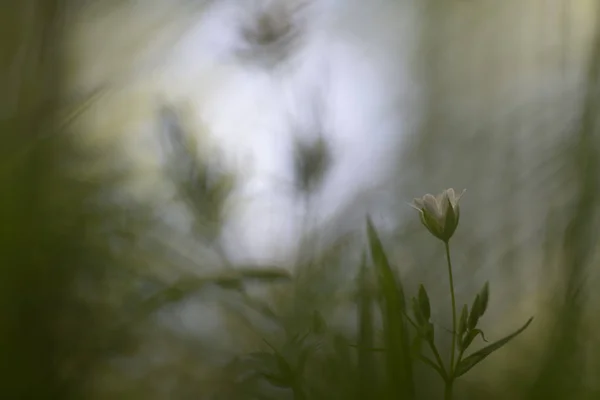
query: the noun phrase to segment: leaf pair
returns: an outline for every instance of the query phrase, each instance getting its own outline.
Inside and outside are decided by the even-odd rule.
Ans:
[[[469,312],[467,305],[463,305],[456,338],[458,347],[461,354],[469,347],[477,336],[481,336],[486,343],[487,341],[482,330],[477,328],[479,320],[486,312],[489,301],[489,284],[487,281],[481,291],[477,294]],[[453,379],[463,375],[494,352],[502,347],[526,329],[532,321],[533,317],[526,322],[526,324],[515,332],[477,351],[464,359],[460,359],[454,371]]]
[[[494,352],[502,347],[521,333],[528,327],[533,320],[532,316],[523,326],[513,333],[500,340],[489,345],[477,351],[459,362],[455,371],[454,376],[455,378],[463,375]]]
[[[188,297],[198,293],[210,285],[215,285],[227,290],[240,290],[245,283],[254,282],[258,282],[269,283],[281,280],[286,280],[290,279],[289,273],[285,270],[274,268],[242,268],[226,273],[203,277],[187,277],[164,289],[155,294],[147,300],[143,306],[143,310],[146,315],[159,309],[164,306],[181,301]]]
[[[302,391],[302,379],[307,362],[309,357],[316,348],[317,344],[305,342],[309,335],[309,333],[302,335],[297,334],[291,337],[280,350],[279,350],[267,341],[263,339],[264,343],[273,351],[269,352],[265,351],[255,352],[249,355],[248,360],[253,366],[258,375],[275,387],[291,389],[296,393]]]

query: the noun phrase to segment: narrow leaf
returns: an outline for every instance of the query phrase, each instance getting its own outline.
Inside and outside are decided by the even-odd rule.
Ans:
[[[425,326],[424,324],[424,329],[423,334],[425,338],[428,342],[433,343],[435,338],[435,330],[434,325],[430,322],[426,322]]]
[[[412,298],[411,300],[412,310],[418,327],[422,327],[424,325],[426,321],[424,316],[423,316],[421,308],[420,308],[418,300],[416,298]]]
[[[374,348],[365,348],[365,350],[371,352],[382,353],[386,352],[386,349],[384,348],[378,348],[372,347]],[[348,344],[349,347],[355,348],[359,349],[360,347],[359,345],[355,344]]]
[[[273,386],[278,388],[287,389],[291,387],[292,383],[288,377],[281,376],[281,375],[265,373],[261,373],[262,377],[266,380]]]
[[[529,326],[533,319],[532,317],[519,329],[515,332],[500,340],[474,353],[460,362],[455,372],[455,377],[459,377],[463,375],[483,360],[492,353],[502,347],[507,343],[525,330]]]
[[[462,351],[466,350],[471,344],[476,337],[480,335],[485,342],[487,342],[484,335],[483,331],[479,329],[473,329],[469,331],[468,332],[464,338],[459,343],[459,349]]]
[[[373,364],[373,356],[370,350],[373,346],[374,340],[373,317],[373,304],[372,293],[367,265],[366,254],[362,254],[359,279],[358,313],[358,367],[359,371],[358,388],[359,398],[367,398],[373,392],[374,388],[375,380]]]
[[[423,338],[419,335],[415,335],[412,342],[411,347],[411,353],[413,357],[418,358],[421,356],[422,352],[422,348]]]
[[[418,357],[422,362],[429,366],[437,372],[442,378],[442,379],[446,379],[446,375],[444,371],[433,361],[427,357],[422,355]]]
[[[468,329],[473,329],[476,327],[479,320],[481,307],[481,302],[479,294],[477,294],[475,299],[472,305],[469,316],[467,325]]]
[[[322,315],[316,310],[313,313],[311,331],[319,336],[327,331],[327,325]]]
[[[483,316],[487,308],[489,300],[489,282],[486,282],[479,295],[480,295],[480,316]]]
[[[393,398],[414,398],[414,386],[412,364],[412,360],[410,356],[410,346],[408,330],[404,318],[404,314],[406,310],[406,300],[401,282],[395,275],[391,268],[383,246],[371,219],[367,216],[367,231],[372,261],[377,272],[379,287],[382,293],[382,300],[380,304],[383,320],[385,346],[387,350],[386,356],[389,390]]]
[[[281,280],[290,280],[291,277],[288,271],[284,269],[271,267],[261,268],[256,267],[254,268],[240,268],[235,271],[240,274],[241,278],[245,280],[255,280],[263,282],[271,282]]]
[[[418,296],[419,304],[422,314],[426,321],[429,321],[431,314],[431,310],[429,298],[427,293],[423,285],[421,284],[419,288]]]

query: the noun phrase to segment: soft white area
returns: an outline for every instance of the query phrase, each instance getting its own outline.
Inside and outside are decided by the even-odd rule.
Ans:
[[[172,188],[155,178],[161,155],[157,143],[157,112],[162,100],[185,109],[186,127],[199,136],[203,152],[236,174],[239,182],[232,204],[236,206],[227,222],[223,240],[224,248],[234,262],[250,261],[288,265],[294,260],[303,231],[326,226],[338,236],[340,230],[361,229],[367,212],[384,217],[383,205],[391,193],[390,183],[398,178],[396,163],[403,141],[415,131],[419,118],[421,96],[416,63],[419,44],[419,0],[249,0],[177,1],[149,0],[145,2],[126,2],[105,18],[102,4],[90,9],[76,23],[70,39],[72,93],[76,96],[108,86],[111,90],[95,103],[77,128],[93,146],[110,146],[117,139],[134,171],[128,191],[159,205],[172,195]],[[252,59],[252,49],[243,39],[243,30],[256,24],[261,11],[274,9],[301,9],[291,19],[299,28],[299,42],[286,60],[274,66]],[[330,146],[333,160],[321,187],[310,200],[310,226],[307,222],[305,199],[294,189],[293,146],[296,139],[310,143],[321,135]],[[105,149],[109,163],[118,164],[120,155]],[[181,213],[174,211],[167,216],[170,221],[181,220]],[[189,224],[176,223],[184,234]]]
[[[167,56],[167,68],[160,78],[166,97],[178,102],[190,101],[195,126],[203,126],[212,154],[222,155],[226,165],[237,173],[241,182],[237,193],[243,201],[226,228],[225,247],[235,261],[284,262],[293,258],[304,226],[304,201],[293,190],[293,141],[295,137],[311,140],[321,133],[332,148],[333,164],[311,209],[318,224],[341,218],[347,229],[352,221],[362,223],[369,204],[381,196],[381,189],[393,178],[394,158],[404,137],[409,134],[417,121],[418,98],[413,53],[417,44],[415,6],[409,1],[389,0],[360,1],[323,0],[307,2],[306,14],[297,17],[302,24],[302,44],[289,59],[273,69],[255,63],[238,61],[234,52],[245,49],[240,30],[256,18],[255,10],[283,0],[263,0],[245,1],[223,0],[212,4]],[[348,215],[349,206],[360,198],[361,207]],[[319,116],[322,126],[316,124]]]

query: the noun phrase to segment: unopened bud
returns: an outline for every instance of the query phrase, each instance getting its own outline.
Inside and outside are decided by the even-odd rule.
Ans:
[[[429,321],[431,314],[431,310],[429,298],[427,293],[423,285],[420,285],[418,295],[418,300],[420,309],[422,314],[426,321]]]

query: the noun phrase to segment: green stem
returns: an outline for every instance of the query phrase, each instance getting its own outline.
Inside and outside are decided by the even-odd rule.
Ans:
[[[306,397],[300,381],[300,377],[294,376],[291,388],[292,390],[292,395],[293,400],[306,400]]]
[[[438,363],[443,374],[442,379],[443,377],[444,381],[448,381],[450,379],[450,375],[447,373],[444,365],[440,355],[435,345],[436,344],[431,341],[430,340],[429,344],[432,351],[437,362]]]
[[[464,355],[464,353],[466,349],[462,349],[459,353],[458,357],[456,361],[457,366],[461,361]]]
[[[453,396],[453,382],[452,377],[446,384],[444,394],[444,400],[452,400]]]
[[[452,399],[452,386],[454,378],[455,353],[456,341],[456,305],[452,270],[452,266],[450,254],[449,242],[445,240],[445,246],[446,256],[448,267],[449,282],[450,288],[452,308],[452,335],[451,354],[449,372],[449,378],[446,384],[446,390],[445,399]]]
[[[446,371],[445,367],[438,350],[435,345],[434,341],[426,340],[431,349],[435,357],[441,372],[442,372],[442,377],[445,381],[450,377]],[[410,318],[406,312],[404,312],[404,316],[415,329],[419,333],[419,326]]]

